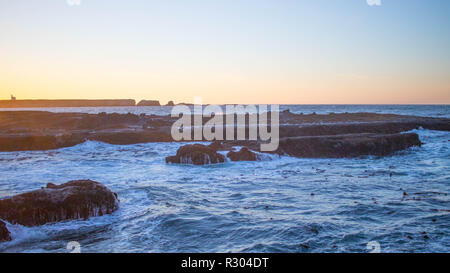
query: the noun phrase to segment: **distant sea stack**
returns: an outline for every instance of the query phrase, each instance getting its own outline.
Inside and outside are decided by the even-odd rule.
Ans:
[[[175,106],[174,102],[173,101],[169,101],[165,106]]]
[[[69,99],[67,100],[0,100],[0,108],[24,108],[47,107],[103,107],[126,106],[135,106],[136,104],[135,100],[131,99],[115,100],[75,100]]]
[[[159,101],[155,100],[142,100],[136,105],[139,106],[161,106]]]

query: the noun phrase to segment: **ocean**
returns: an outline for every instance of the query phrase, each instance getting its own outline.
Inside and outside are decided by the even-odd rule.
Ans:
[[[450,118],[450,105],[279,105],[280,111],[289,110],[293,113],[300,114],[298,113],[309,114],[314,113],[318,114],[339,113],[348,113],[367,112],[372,113],[409,115],[444,118]],[[142,114],[153,115],[170,115],[173,107],[165,106],[142,106],[138,107],[134,106],[132,107],[65,107],[43,108],[0,108],[0,111],[46,111],[58,113],[71,112],[77,112],[95,114],[103,112],[108,113],[119,113],[123,114],[130,113],[138,115]],[[222,109],[226,109],[224,105],[221,105]]]
[[[26,227],[8,224],[13,241],[0,244],[0,252],[69,252],[66,245],[73,241],[79,242],[81,252],[369,252],[375,243],[381,252],[450,252],[450,132],[423,130],[415,130],[424,144],[386,157],[363,157],[351,159],[306,159],[263,154],[263,160],[256,162],[228,162],[209,166],[170,165],[165,163],[164,157],[175,154],[181,143],[153,143],[129,145],[113,145],[91,141],[72,147],[46,151],[0,152],[0,199],[43,187],[49,182],[57,184],[79,179],[91,179],[101,182],[120,196],[120,209],[113,214],[89,219],[49,224],[38,227]],[[450,105],[282,105],[279,110],[290,109],[293,113],[368,112],[440,117],[450,117]],[[57,112],[109,112],[169,115],[171,107],[102,107],[96,108],[40,108],[36,109]]]

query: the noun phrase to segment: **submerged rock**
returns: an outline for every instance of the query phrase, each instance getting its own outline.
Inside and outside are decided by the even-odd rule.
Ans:
[[[36,226],[48,223],[76,219],[87,219],[90,217],[100,216],[112,213],[119,208],[117,195],[101,184],[97,182],[89,180],[78,180],[69,182],[59,185],[49,183],[46,188],[14,196],[6,199],[0,200],[0,218],[5,220],[13,224],[18,224],[26,226]]]
[[[213,149],[207,146],[200,144],[195,144],[193,145],[187,145],[180,147],[177,151],[177,155],[173,156],[166,157],[166,163],[189,164],[200,165],[221,163],[225,161],[224,156],[218,153]]]
[[[258,155],[248,149],[249,148],[244,147],[239,151],[238,152],[232,151],[228,152],[227,157],[231,159],[229,160],[236,161],[255,161],[259,160],[259,159]]]
[[[11,241],[10,232],[7,230],[6,225],[3,221],[0,220],[0,242]]]

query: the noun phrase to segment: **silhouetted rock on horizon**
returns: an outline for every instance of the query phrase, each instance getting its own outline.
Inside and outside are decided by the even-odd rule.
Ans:
[[[259,156],[255,153],[251,151],[246,147],[242,147],[240,151],[236,152],[235,151],[231,151],[227,153],[227,157],[230,158],[231,161],[255,161],[260,160]]]
[[[385,156],[390,155],[398,151],[407,149],[413,146],[422,146],[417,134],[413,133],[405,133],[403,134],[354,134],[342,135],[320,136],[314,136],[292,137],[281,139],[277,153],[298,157],[311,158],[348,158],[373,155],[374,156]]]
[[[174,102],[173,101],[169,101],[165,106],[175,106]]]
[[[99,100],[82,100],[68,99],[66,100],[0,100],[0,108],[22,108],[45,107],[107,107],[130,106],[135,106],[136,103],[134,99],[121,99]]]
[[[139,106],[160,106],[160,102],[156,100],[142,100],[136,105]]]
[[[207,146],[200,144],[195,144],[191,145],[190,144],[182,146],[178,149],[176,155],[172,156],[166,157],[166,163],[185,164],[201,165],[210,164],[223,163],[225,160],[224,156],[218,153],[213,149]]]
[[[0,219],[3,219],[13,224],[18,224],[26,226],[36,226],[54,222],[79,219],[88,219],[89,217],[102,216],[106,214],[111,214],[119,208],[119,201],[117,195],[98,182],[87,180],[77,180],[58,185],[49,183],[46,188],[41,189],[0,200]]]
[[[0,219],[0,242],[11,241],[10,233],[6,227],[6,224],[2,221]]]

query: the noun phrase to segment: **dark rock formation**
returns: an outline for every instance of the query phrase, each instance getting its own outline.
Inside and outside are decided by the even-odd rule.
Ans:
[[[10,232],[7,230],[6,225],[3,221],[0,220],[0,242],[11,241]]]
[[[122,145],[134,144],[138,143],[161,142],[169,142],[173,140],[170,134],[153,130],[136,130],[132,131],[128,130],[112,130],[110,131],[96,132],[87,136],[87,140],[99,141],[111,144]]]
[[[422,126],[416,122],[374,122],[372,123],[359,123],[337,124],[311,124],[299,126],[297,125],[286,125],[280,127],[280,137],[305,136],[335,135],[350,134],[368,133],[379,134],[393,134],[416,129]],[[431,123],[425,123],[425,127],[429,129],[433,129],[439,126],[445,130],[445,125],[441,123],[437,124]],[[450,130],[450,123],[447,129]]]
[[[403,134],[354,134],[344,135],[322,136],[310,136],[286,138],[280,140],[278,153],[297,157],[316,158],[332,158],[355,157],[367,155],[382,156],[390,155],[397,151],[403,150],[413,146],[420,146],[421,144],[417,134],[413,133],[407,133]]]
[[[105,130],[88,133],[78,133],[59,135],[32,135],[28,136],[18,135],[11,135],[5,136],[0,135],[0,151],[17,151],[40,150],[48,150],[69,147],[85,142],[86,140],[99,141],[111,144],[122,145],[153,142],[168,142],[173,140],[170,134],[153,130],[131,130],[123,129],[121,130]]]
[[[47,150],[73,146],[88,140],[102,141],[112,144],[130,144],[150,142],[162,142],[173,141],[171,134],[171,126],[179,118],[173,118],[169,115],[165,116],[106,113],[95,114],[79,113],[53,113],[41,111],[0,111],[0,151]],[[420,128],[435,130],[450,131],[450,119],[440,118],[432,118],[385,114],[361,113],[348,113],[323,115],[317,114],[313,115],[295,114],[284,110],[280,115],[280,139],[300,137],[335,136],[351,134],[363,137],[367,134],[395,134]],[[251,146],[253,141],[234,141],[230,147],[228,140],[221,143],[213,143],[210,147],[216,150],[231,150],[232,146],[245,146],[253,150],[258,150],[257,146]],[[204,117],[202,122],[208,122],[208,118]],[[250,135],[246,127],[246,136]]]
[[[248,149],[249,148],[243,147],[240,151],[236,152],[235,151],[231,151],[227,153],[227,157],[231,159],[229,160],[236,161],[255,161],[259,160],[259,159],[258,155]]]
[[[156,100],[142,100],[136,105],[139,106],[160,106],[160,102]]]
[[[100,216],[111,213],[118,209],[118,200],[117,195],[101,184],[97,182],[89,180],[79,180],[65,183],[58,186],[50,183],[44,188],[15,196],[6,199],[0,200],[0,218],[5,220],[13,224],[20,224],[26,226],[35,226],[53,222],[76,219],[88,219],[89,217]]]
[[[18,135],[0,136],[0,151],[17,151],[40,150],[47,150],[60,148],[73,146],[84,142],[83,138],[77,135],[74,136],[70,135],[30,135],[28,136]]]
[[[207,146],[200,144],[195,144],[193,145],[186,145],[179,148],[176,155],[172,156],[166,157],[166,163],[190,164],[199,165],[212,164],[221,163],[225,161],[224,156],[218,153],[213,149]]]
[[[222,141],[216,140],[212,142],[207,146],[215,150],[216,151],[221,151],[230,150],[230,148],[225,147],[222,143]]]
[[[169,101],[165,106],[175,106],[174,102],[173,101]]]
[[[136,101],[132,99],[116,100],[73,100],[70,99],[66,100],[0,100],[0,108],[23,108],[46,107],[101,107],[124,106],[135,106]]]

